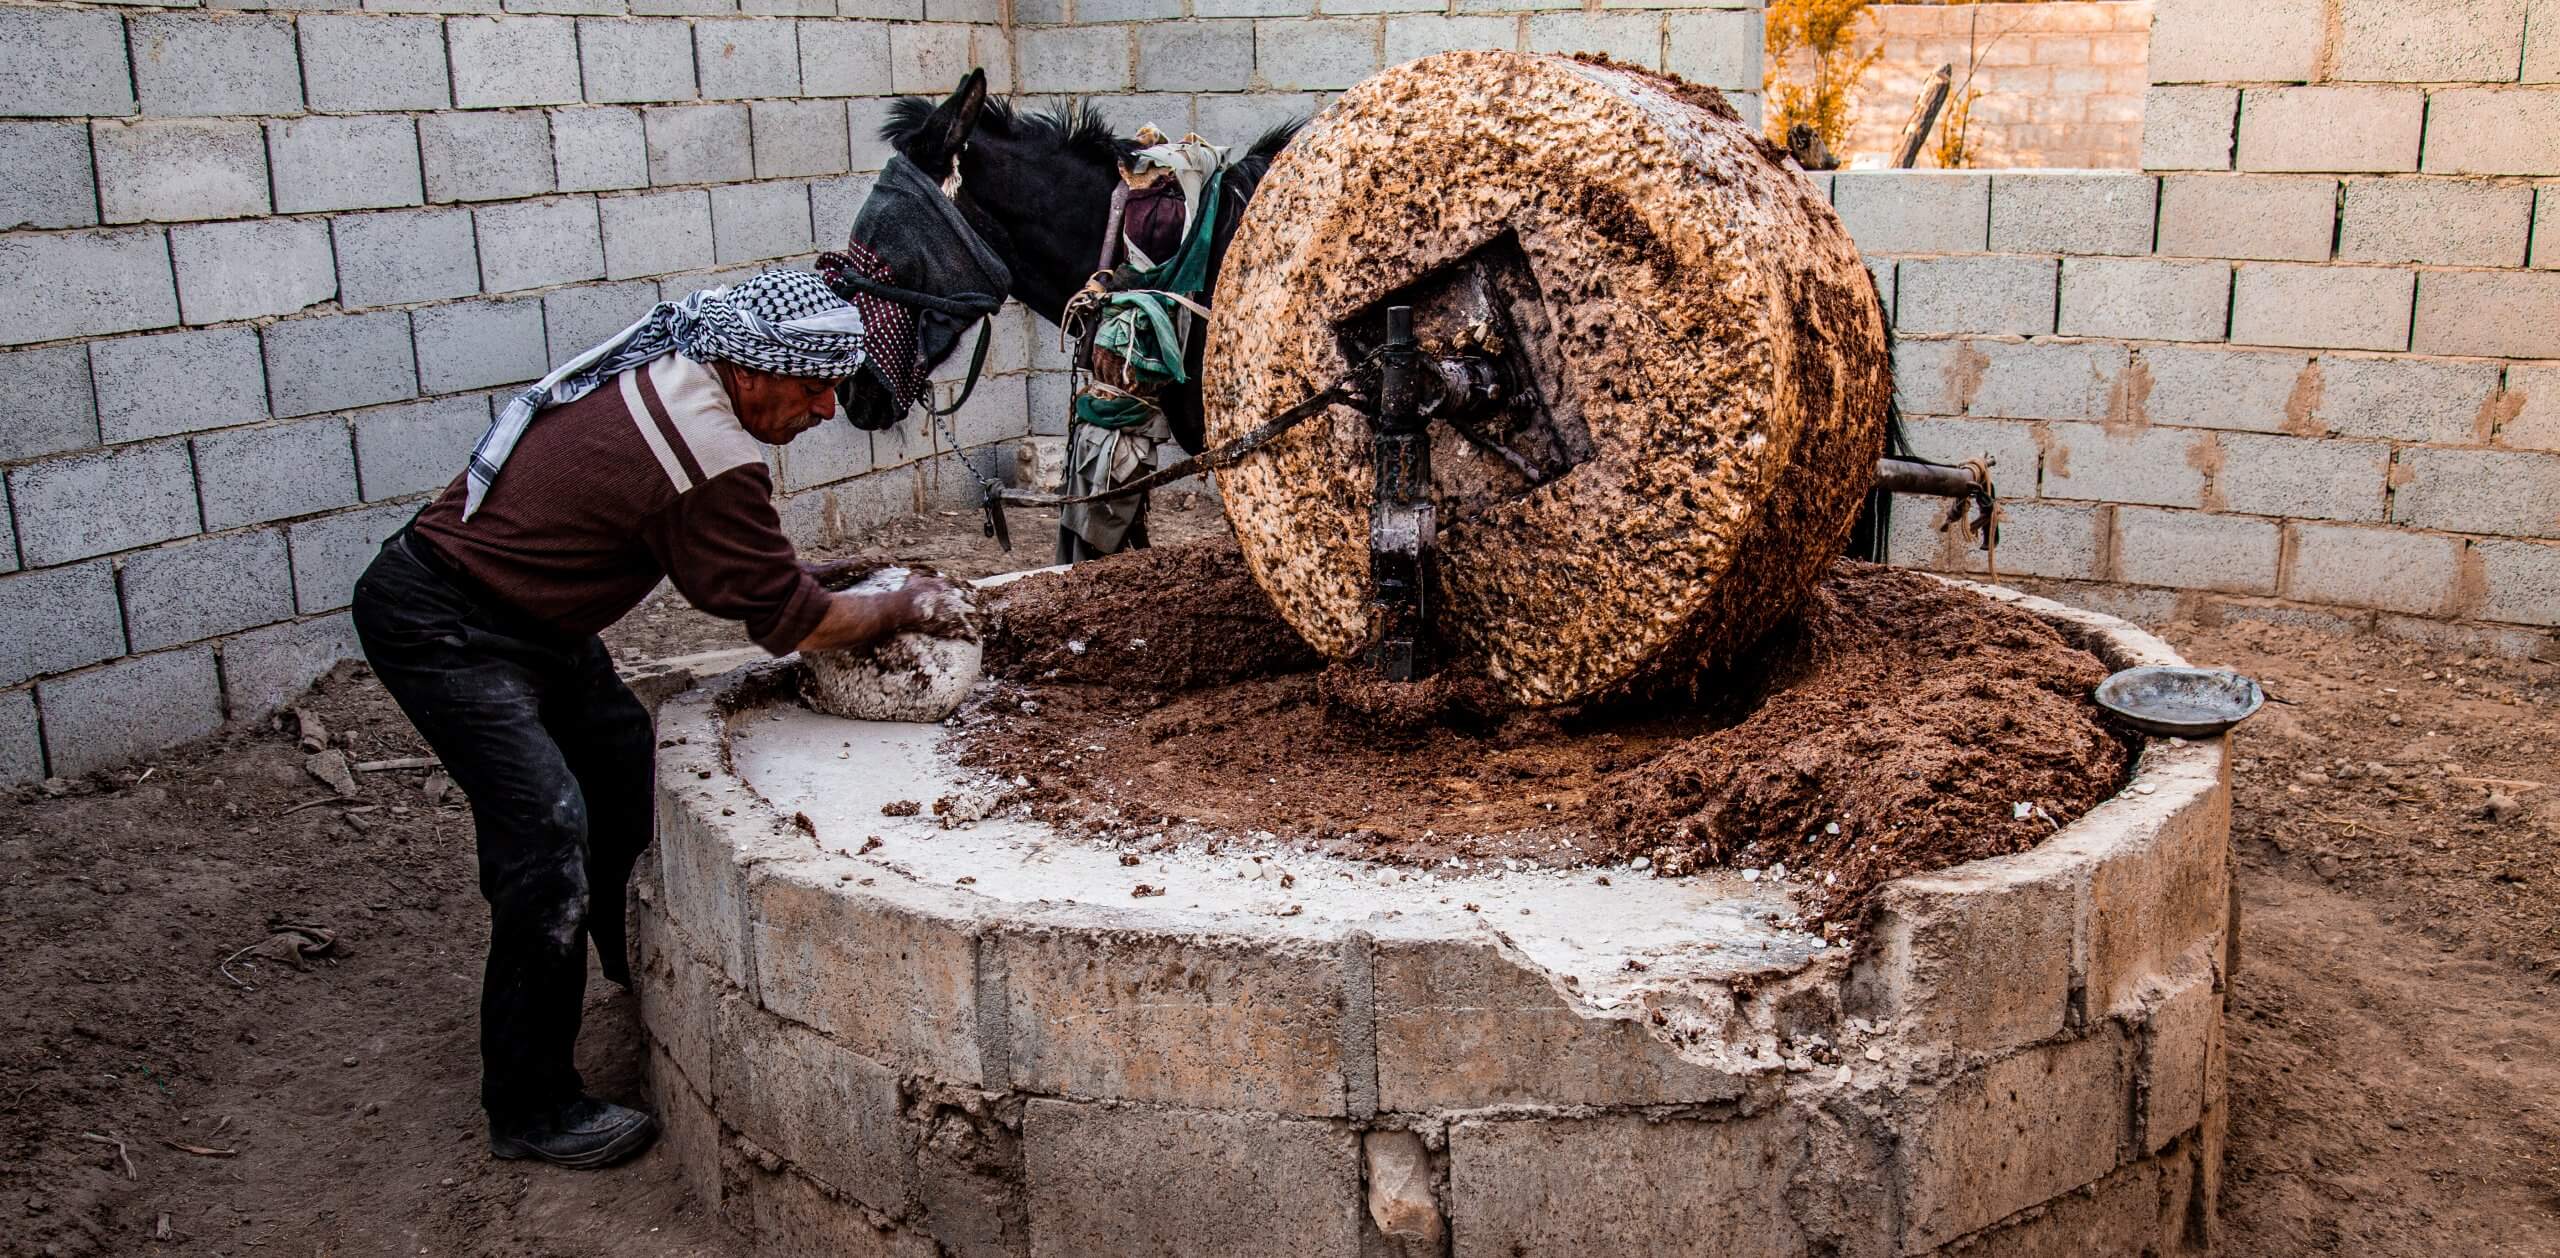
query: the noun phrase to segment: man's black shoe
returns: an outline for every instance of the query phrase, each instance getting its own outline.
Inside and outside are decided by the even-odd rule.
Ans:
[[[620,1163],[646,1149],[656,1135],[657,1123],[647,1112],[587,1097],[581,1097],[540,1119],[501,1130],[493,1121],[490,1143],[491,1154],[501,1160],[535,1159],[574,1169],[597,1169]]]

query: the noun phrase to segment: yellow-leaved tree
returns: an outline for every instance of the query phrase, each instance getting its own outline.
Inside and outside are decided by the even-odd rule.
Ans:
[[[1768,0],[1765,17],[1767,133],[1782,146],[1792,125],[1809,125],[1827,148],[1839,153],[1854,121],[1854,87],[1882,54],[1881,41],[1861,52],[1857,29],[1873,0]],[[1799,60],[1809,66],[1810,81],[1801,81]]]

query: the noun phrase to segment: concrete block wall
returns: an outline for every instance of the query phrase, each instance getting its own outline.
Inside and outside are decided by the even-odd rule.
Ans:
[[[1148,122],[1173,135],[1191,129],[1216,144],[1246,144],[1272,124],[1309,115],[1342,90],[1384,66],[1460,47],[1600,53],[1649,68],[1666,69],[1724,90],[1747,118],[1758,119],[1763,18],[1758,0],[1358,0],[1013,0],[1017,89],[1031,97],[1075,95],[1092,98],[1125,130]]]
[[[1877,4],[1860,28],[1861,44],[1882,54],[1854,91],[1853,124],[1841,158],[1888,162],[1916,98],[1938,66],[1951,64],[1959,85],[1968,77],[1980,95],[1972,105],[1968,135],[1976,151],[1973,167],[2133,168],[2141,151],[2152,0],[2076,0],[2072,3]],[[1809,57],[1794,68],[1796,81],[1810,81]]]
[[[2560,144],[2560,21],[2527,22],[2528,0],[2157,0],[2143,172],[1842,173],[1826,181],[1847,224],[1893,282],[1899,392],[1917,444],[1933,458],[1993,456],[2011,510],[1999,572],[2142,620],[2220,614],[2307,618],[2520,652],[2552,652],[2560,619]],[[1894,530],[1898,561],[1967,572],[1983,567],[1907,509]]]
[[[891,94],[947,91],[972,63],[1010,80],[1013,51],[999,6],[923,0],[457,0],[429,5],[311,0],[289,6],[194,0],[89,7],[0,2],[0,264],[19,294],[0,317],[0,617],[0,786],[94,770],[268,711],[356,647],[344,608],[377,543],[456,473],[500,398],[669,297],[794,263],[840,240],[885,151],[874,137]],[[914,420],[877,437],[833,424],[772,455],[787,524],[808,541],[961,493],[950,445]],[[1008,310],[979,395],[958,419],[971,446],[993,446],[1027,433],[1033,382],[1028,316]]]

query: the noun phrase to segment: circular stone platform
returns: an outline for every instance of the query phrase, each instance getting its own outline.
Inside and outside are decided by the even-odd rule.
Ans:
[[[2127,787],[2032,851],[1892,883],[1864,948],[1828,948],[1796,928],[1786,885],[1722,871],[1667,881],[1632,871],[1471,869],[1440,877],[1322,856],[1236,834],[1141,858],[1004,815],[946,827],[937,800],[968,816],[988,797],[939,749],[942,727],[844,722],[802,709],[790,660],[733,673],[660,710],[659,845],[639,884],[636,973],[667,1139],[701,1199],[766,1253],[1125,1255],[1630,1254],[1794,1255],[2203,1253],[2211,1248],[2224,1123],[2221,1024],[2231,922],[2225,744],[2149,742]],[[2118,620],[1986,588],[2050,621],[2113,667],[2178,661],[2165,643]]]

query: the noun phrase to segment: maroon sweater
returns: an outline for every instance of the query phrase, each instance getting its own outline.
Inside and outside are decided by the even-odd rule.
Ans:
[[[525,431],[475,514],[463,520],[464,483],[460,476],[420,515],[413,530],[453,564],[515,607],[569,634],[590,635],[621,618],[667,578],[691,604],[715,616],[744,622],[753,641],[775,655],[790,651],[822,620],[828,596],[799,566],[771,500],[772,483],[759,442],[742,427],[716,374],[707,366],[672,353],[624,373],[574,402],[546,409]]]

